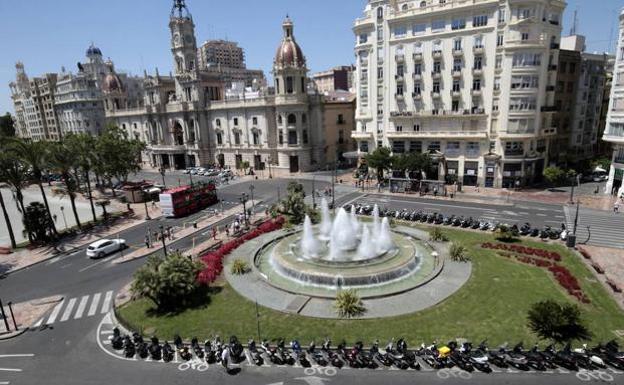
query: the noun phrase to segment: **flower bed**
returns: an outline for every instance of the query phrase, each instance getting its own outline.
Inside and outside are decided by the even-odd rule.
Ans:
[[[559,253],[528,247],[487,242],[482,244],[482,248],[497,250],[497,254],[506,258],[514,259],[522,263],[527,264],[546,269],[552,274],[557,282],[572,296],[576,298],[581,302],[586,304],[591,303],[589,299],[583,292],[577,280],[567,268],[555,262],[561,261],[561,257]]]
[[[502,250],[524,255],[535,256],[559,262],[563,259],[560,254],[556,252],[542,249],[511,244],[485,242],[480,246],[483,248],[495,250]]]
[[[218,249],[209,252],[199,257],[206,266],[198,275],[197,280],[199,284],[206,285],[214,282],[223,271],[223,258],[245,242],[255,238],[263,234],[271,232],[282,228],[285,222],[284,218],[280,216],[272,220],[265,221],[255,229],[248,232],[239,237],[221,245]]]

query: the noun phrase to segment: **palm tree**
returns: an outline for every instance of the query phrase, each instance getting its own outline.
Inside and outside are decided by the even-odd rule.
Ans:
[[[22,190],[28,185],[29,175],[26,164],[21,161],[7,152],[2,152],[2,164],[0,170],[0,180],[8,184],[15,192],[15,197],[18,204],[18,208],[21,212],[23,217],[25,213]],[[29,239],[30,241],[30,234]]]
[[[7,226],[8,231],[11,243],[11,247],[15,249],[17,246],[12,226],[5,204],[1,191],[0,192],[0,206],[2,210],[5,222]],[[9,167],[7,163],[8,159],[4,153],[0,153],[0,182],[6,182],[5,177],[5,173],[2,171]]]
[[[106,207],[110,205],[111,203],[111,201],[107,199],[106,200],[102,200],[95,203],[96,205],[102,209],[105,222],[108,218],[108,213],[106,209]]]
[[[64,142],[67,147],[75,157],[75,178],[79,181],[81,176],[86,179],[87,192],[94,222],[98,221],[93,200],[90,178],[91,171],[95,162],[95,158],[93,155],[95,147],[95,139],[91,136],[84,133],[79,133],[81,134],[69,135],[64,138]]]
[[[23,161],[30,167],[32,176],[35,182],[39,187],[47,213],[49,221],[52,225],[52,230],[54,235],[58,235],[58,233],[53,220],[45,191],[42,182],[43,170],[49,167],[49,150],[48,142],[42,141],[26,141],[22,139],[14,139],[9,145],[11,150]]]
[[[55,143],[51,145],[50,158],[52,167],[59,172],[62,177],[65,187],[61,194],[67,195],[69,197],[76,223],[79,229],[82,228],[77,211],[75,203],[76,195],[78,188],[78,184],[72,173],[76,165],[76,158],[66,146],[62,143]]]

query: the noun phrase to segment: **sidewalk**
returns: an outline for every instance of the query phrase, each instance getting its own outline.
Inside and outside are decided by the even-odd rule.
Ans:
[[[0,333],[0,340],[9,339],[17,336],[25,332],[32,325],[40,319],[45,314],[58,303],[63,300],[63,296],[53,296],[49,297],[33,300],[12,305],[13,311],[18,328],[16,332],[14,328],[13,320],[10,314],[9,309],[7,304],[5,304],[5,312],[8,319],[9,325],[12,331],[8,333]],[[0,327],[4,328],[3,322],[0,322],[1,326]]]
[[[230,216],[242,212],[242,205],[237,205],[223,212],[218,215],[214,215],[206,219],[197,222],[197,228],[190,226],[181,230],[178,232],[174,233],[174,239],[165,242],[169,243],[174,242],[179,239],[184,238],[190,235],[203,231],[208,227]],[[158,241],[153,241],[153,248],[142,247],[120,258],[115,259],[112,263],[117,264],[124,263],[139,259],[156,252],[162,250],[162,243]],[[257,205],[262,201],[257,201]]]
[[[620,307],[624,310],[624,293],[616,293],[613,289],[607,282],[608,280],[616,285],[624,291],[624,250],[611,248],[583,245],[576,248],[580,251],[584,251],[591,256],[591,260],[581,257],[588,267],[603,284],[608,292],[613,296]],[[605,273],[598,273],[592,264],[597,265]]]

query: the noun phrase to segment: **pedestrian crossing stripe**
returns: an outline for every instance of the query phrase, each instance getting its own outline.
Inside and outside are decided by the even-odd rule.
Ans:
[[[61,301],[55,306],[47,319],[43,318],[33,325],[34,329],[40,326],[45,322],[46,325],[50,325],[56,322],[65,322],[71,319],[77,320],[83,318],[90,298],[92,299],[86,317],[90,317],[100,313],[102,314],[108,312],[111,308],[113,297],[113,291],[107,291],[103,296],[102,293],[95,293],[93,296],[89,295],[85,295],[81,297],[76,297]]]

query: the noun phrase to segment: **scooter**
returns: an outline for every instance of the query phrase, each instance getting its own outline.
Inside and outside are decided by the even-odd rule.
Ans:
[[[255,365],[259,366],[263,366],[264,360],[261,354],[257,349],[255,341],[251,338],[248,342],[248,350]]]

